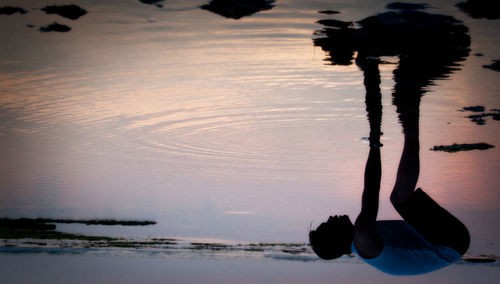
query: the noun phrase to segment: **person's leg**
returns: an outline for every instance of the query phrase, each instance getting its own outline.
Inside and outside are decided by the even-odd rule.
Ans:
[[[408,200],[413,194],[415,190],[419,175],[420,168],[419,153],[420,148],[419,141],[419,120],[420,98],[424,92],[423,87],[425,80],[421,80],[420,74],[414,74],[414,70],[420,70],[418,62],[401,59],[399,66],[394,72],[395,83],[395,89],[393,95],[393,103],[396,107],[403,129],[404,139],[404,145],[402,154],[398,168],[395,185],[391,194],[391,202],[394,204]]]
[[[419,155],[419,148],[420,150],[419,141],[418,130],[416,130],[405,134],[403,151],[398,168],[396,180],[393,190],[390,197],[392,203],[395,204],[409,199],[413,194],[418,180],[420,168]]]
[[[423,191],[419,188],[412,194],[411,198],[405,201],[395,204],[395,208],[405,221],[409,224],[430,243],[438,246],[440,245],[450,247],[462,255],[466,252],[469,246],[470,240],[469,232],[463,223],[441,206]]]
[[[429,242],[434,245],[444,245],[452,248],[463,255],[468,248],[470,240],[468,230],[459,220],[446,210],[420,189],[415,190],[419,175],[420,168],[419,157],[419,109],[421,96],[425,92],[424,87],[430,82],[421,71],[426,64],[424,60],[409,60],[405,58],[400,60],[400,66],[394,71],[396,84],[392,102],[396,105],[400,121],[403,127],[404,141],[403,151],[399,165],[395,185],[391,195],[391,201],[398,213]]]

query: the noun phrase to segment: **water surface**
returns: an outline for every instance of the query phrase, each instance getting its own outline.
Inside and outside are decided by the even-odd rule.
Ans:
[[[138,231],[123,230],[123,234],[250,241],[278,241],[305,242],[311,221],[317,224],[334,212],[355,216],[359,212],[363,172],[369,146],[363,138],[368,136],[362,72],[355,66],[330,66],[321,48],[313,46],[314,31],[321,29],[320,19],[358,20],[384,11],[388,1],[277,1],[274,8],[237,20],[226,18],[199,8],[205,1],[165,1],[162,9],[135,1],[77,1],[89,13],[74,21],[33,9],[43,7],[45,1],[22,1],[27,14],[0,15],[0,119],[0,215],[19,217],[154,219],[159,225]],[[500,57],[499,20],[472,19],[460,11],[449,1],[433,1],[428,12],[450,15],[462,21],[468,27],[471,38],[471,54],[447,80],[435,81],[421,102],[421,170],[419,185],[466,224],[472,235],[471,252],[499,255],[500,230],[491,224],[499,224],[500,122],[489,119],[482,127],[472,123],[459,108],[481,104],[488,109],[500,107],[499,73],[481,67]],[[402,147],[401,129],[391,99],[394,65],[388,64],[382,67],[383,122],[382,179],[380,218],[398,218],[388,201]],[[455,144],[485,142],[497,146],[486,151],[472,151],[453,154],[429,151],[434,145]],[[40,33],[37,28],[55,21],[71,26],[72,30],[66,33]],[[318,14],[318,10],[340,10],[338,15]],[[2,1],[2,5],[22,5],[14,1]],[[87,227],[67,229],[90,232]],[[397,63],[396,57],[383,59]]]

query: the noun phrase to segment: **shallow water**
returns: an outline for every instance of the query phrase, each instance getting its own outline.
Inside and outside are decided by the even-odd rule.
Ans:
[[[369,145],[362,138],[368,136],[362,72],[355,66],[329,66],[325,60],[325,53],[313,44],[313,32],[322,28],[316,21],[323,19],[359,20],[385,10],[386,1],[278,1],[276,7],[239,20],[228,19],[198,8],[205,1],[167,1],[159,8],[134,1],[79,1],[78,5],[90,12],[76,21],[30,9],[44,7],[45,1],[23,1],[22,7],[30,11],[25,15],[0,16],[0,32],[4,42],[0,47],[0,216],[21,217],[152,219],[158,222],[157,226],[119,231],[122,235],[200,238],[242,241],[278,241],[305,242],[311,221],[317,224],[333,213],[344,213],[354,217],[359,212],[363,172]],[[491,224],[500,224],[499,168],[500,123],[490,119],[482,126],[472,123],[459,108],[481,104],[488,109],[500,108],[498,73],[481,67],[500,57],[499,20],[475,20],[462,13],[448,1],[434,1],[428,12],[450,15],[465,22],[472,40],[470,54],[450,79],[435,81],[421,103],[421,169],[419,185],[466,224],[472,235],[471,252],[500,255],[500,229]],[[402,148],[401,128],[391,101],[393,64],[382,66],[383,124],[383,173],[379,218],[398,218],[388,201]],[[486,142],[497,147],[484,151],[472,151],[453,154],[429,151],[432,146],[456,143]],[[69,33],[39,33],[37,27],[55,22],[72,26]],[[67,231],[96,232],[90,227],[66,226]],[[318,14],[318,10],[340,10],[339,15]],[[14,1],[1,1],[3,5],[21,5]],[[383,58],[396,63],[396,58]]]
[[[145,280],[149,283],[230,283],[241,282],[243,278],[246,283],[305,283],[311,281],[315,283],[329,283],[333,280],[337,283],[401,283],[402,279],[406,283],[422,283],[422,281],[440,283],[469,283],[481,279],[494,282],[498,277],[497,267],[481,267],[453,265],[435,273],[416,277],[395,278],[373,270],[366,266],[349,263],[340,263],[333,265],[329,262],[314,262],[310,263],[250,260],[212,261],[202,260],[149,257],[142,258],[127,256],[121,257],[85,255],[45,255],[41,254],[23,255],[0,255],[0,262],[4,263],[0,268],[5,280],[10,283],[68,283],[137,283]]]

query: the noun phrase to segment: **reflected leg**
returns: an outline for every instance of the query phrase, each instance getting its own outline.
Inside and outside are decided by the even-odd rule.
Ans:
[[[395,88],[393,102],[396,106],[400,121],[403,127],[404,139],[404,146],[397,174],[396,182],[391,195],[391,201],[398,213],[427,240],[435,245],[444,245],[452,248],[462,255],[467,251],[469,245],[470,237],[467,228],[455,217],[443,208],[424,192],[420,189],[415,190],[419,175],[420,166],[419,159],[419,111],[421,95],[425,92],[423,88],[431,83],[429,77],[425,71],[429,64],[424,60],[403,58],[400,62],[400,66],[395,70]]]
[[[415,190],[419,175],[420,168],[419,155],[419,151],[420,147],[419,144],[418,129],[417,131],[407,132],[404,133],[404,146],[397,173],[396,182],[390,197],[393,204],[407,200],[412,196]]]
[[[403,127],[404,141],[404,146],[397,173],[396,182],[391,195],[391,201],[393,204],[403,202],[411,197],[415,190],[419,175],[420,168],[419,153],[420,146],[419,143],[419,117],[420,101],[421,97],[424,92],[423,87],[429,82],[422,78],[419,71],[421,71],[420,64],[410,60],[401,59],[400,64],[395,71],[395,89],[393,95],[393,102],[396,106],[400,121]]]

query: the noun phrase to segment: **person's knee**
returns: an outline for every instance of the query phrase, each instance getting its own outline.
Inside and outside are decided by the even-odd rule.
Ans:
[[[393,190],[390,196],[390,200],[393,206],[396,207],[397,207],[400,202],[400,201],[397,195]]]
[[[390,200],[392,204],[395,208],[397,208],[401,205],[409,201],[413,193],[408,191],[399,190],[396,188],[394,188],[390,196]]]

